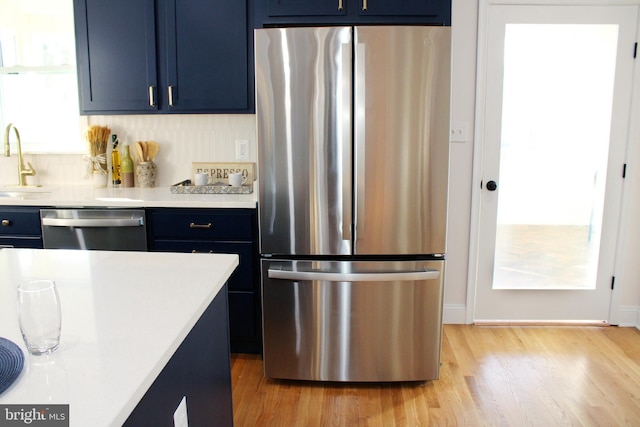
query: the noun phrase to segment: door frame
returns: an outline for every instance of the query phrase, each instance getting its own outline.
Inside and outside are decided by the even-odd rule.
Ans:
[[[471,212],[466,309],[465,323],[474,324],[479,250],[480,222],[480,212],[482,195],[481,182],[483,178],[483,156],[485,124],[486,80],[486,66],[488,58],[487,39],[487,21],[488,7],[494,5],[580,6],[640,6],[640,0],[559,0],[479,0],[478,13],[475,117],[471,203]],[[622,200],[619,213],[620,217],[617,233],[614,267],[616,281],[611,297],[608,323],[612,325],[635,323],[634,319],[625,319],[621,311],[622,290],[625,286],[624,268],[627,261],[626,249],[627,245],[629,225],[631,220],[631,209],[633,168],[628,168],[625,180],[622,185]],[[640,67],[637,59],[634,65],[629,125],[625,159],[627,164],[637,158],[638,148],[630,141],[640,141]],[[640,24],[636,30],[636,40],[640,41]]]

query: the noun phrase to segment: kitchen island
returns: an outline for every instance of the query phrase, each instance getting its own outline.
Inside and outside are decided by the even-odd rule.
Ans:
[[[226,289],[225,282],[238,264],[237,255],[11,249],[2,249],[0,253],[0,335],[16,343],[25,353],[24,369],[13,385],[0,395],[0,405],[12,404],[29,405],[69,404],[71,426],[103,426],[136,425],[143,419],[146,425],[173,425],[173,414],[185,395],[189,421],[213,419],[217,425],[232,425],[232,417]],[[16,313],[16,288],[19,283],[33,279],[50,279],[56,282],[62,306],[62,334],[59,348],[49,356],[30,356],[21,338]]]

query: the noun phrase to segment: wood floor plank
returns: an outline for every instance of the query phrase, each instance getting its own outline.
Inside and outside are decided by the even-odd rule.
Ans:
[[[365,384],[318,383],[274,380],[263,378],[262,361],[258,355],[232,355],[232,370],[234,421],[236,426],[364,426],[368,427],[411,426],[640,426],[640,331],[633,328],[601,327],[500,326],[444,325],[440,379],[421,383]]]

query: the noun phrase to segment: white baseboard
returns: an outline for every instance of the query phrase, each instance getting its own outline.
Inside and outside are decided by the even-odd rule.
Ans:
[[[624,306],[619,309],[617,325],[621,327],[634,327],[640,330],[640,307],[636,306]],[[445,304],[443,308],[443,324],[466,324],[466,305],[462,304]]]
[[[466,324],[466,305],[462,304],[445,304],[443,308],[443,324]]]
[[[619,308],[618,321],[618,326],[625,327],[635,327],[640,329],[640,307],[634,306],[622,306]]]

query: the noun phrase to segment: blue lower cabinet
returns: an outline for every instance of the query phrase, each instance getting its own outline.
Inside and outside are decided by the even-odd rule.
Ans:
[[[259,263],[257,224],[257,209],[201,209],[155,208],[147,210],[149,245],[149,251],[197,253],[230,253],[239,255],[239,265],[228,280],[229,321],[231,341],[231,352],[261,354],[262,348]]]
[[[10,206],[0,206],[0,248],[28,248],[39,249],[43,248],[40,220],[40,207]]]

